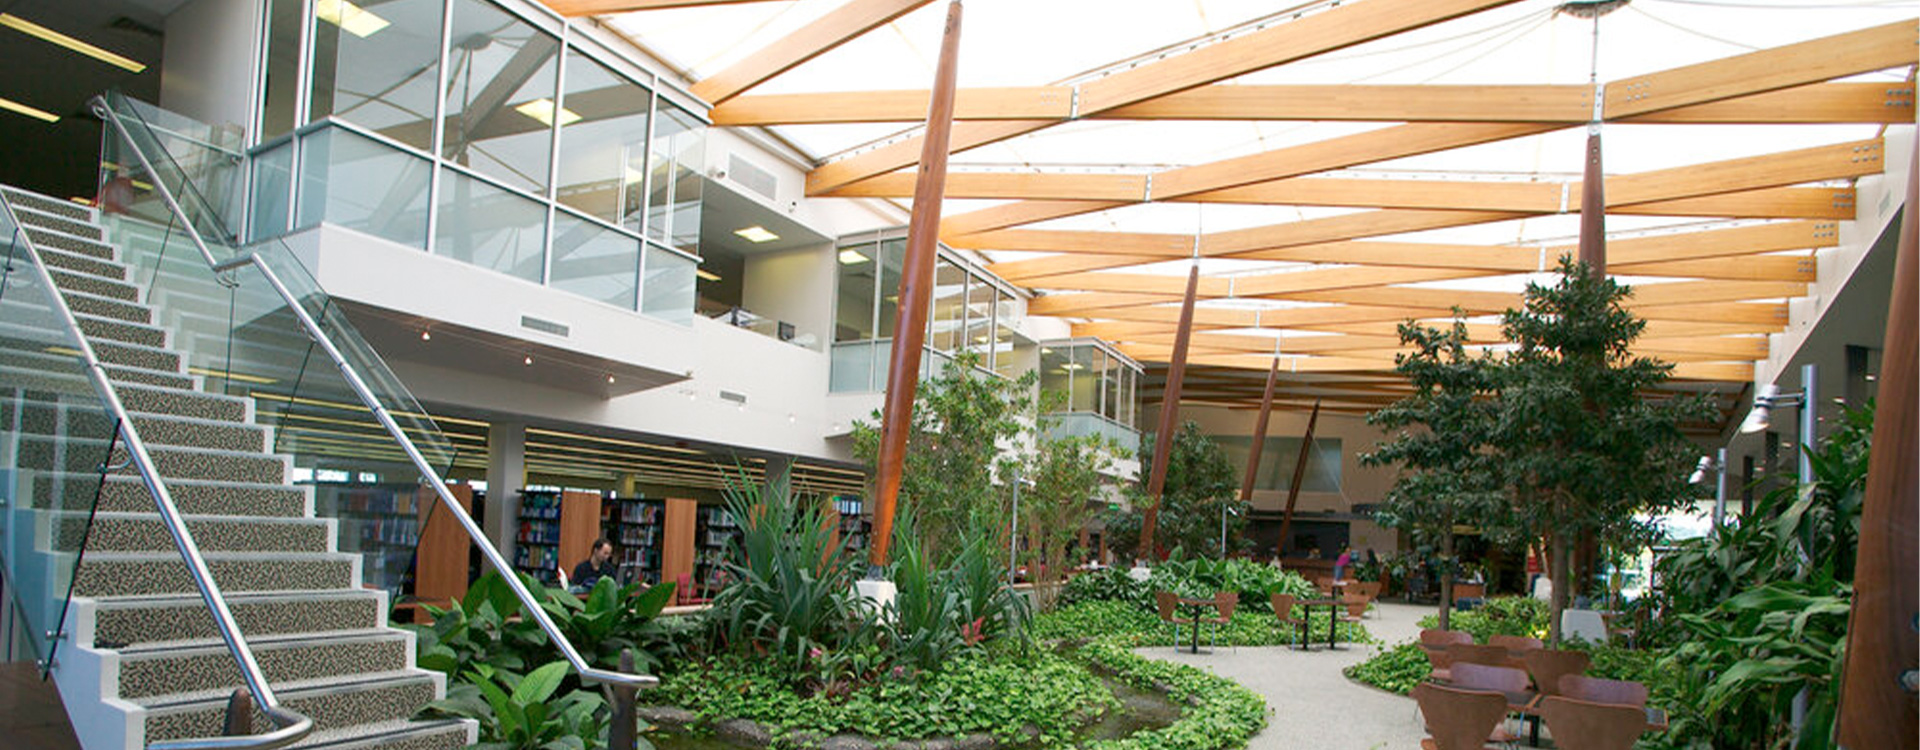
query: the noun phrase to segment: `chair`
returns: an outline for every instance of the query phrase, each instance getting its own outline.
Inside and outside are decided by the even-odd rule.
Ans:
[[[1558,696],[1562,676],[1582,674],[1590,666],[1591,660],[1587,653],[1578,651],[1553,649],[1542,649],[1528,652],[1523,657],[1527,671],[1532,676],[1537,691],[1544,696]]]
[[[1509,665],[1517,668],[1524,669],[1523,655],[1527,652],[1544,648],[1544,644],[1540,639],[1522,636],[1502,635],[1494,635],[1489,638],[1488,644],[1504,647],[1509,653]]]
[[[1447,651],[1448,647],[1455,644],[1472,644],[1472,636],[1466,632],[1432,629],[1423,629],[1420,635],[1420,644],[1428,657],[1431,668],[1430,678],[1444,682],[1451,680],[1449,669],[1453,662]]]
[[[1306,642],[1309,624],[1307,619],[1294,617],[1293,610],[1296,599],[1290,594],[1274,593],[1271,597],[1272,608],[1275,616],[1280,624],[1293,626],[1294,634],[1293,644],[1297,645]]]
[[[1341,596],[1339,601],[1346,611],[1345,615],[1341,617],[1342,621],[1351,622],[1360,622],[1370,605],[1370,598],[1355,594],[1348,593]]]
[[[1424,718],[1427,730],[1432,736],[1422,740],[1422,750],[1482,750],[1508,711],[1507,698],[1498,692],[1455,689],[1430,683],[1422,683],[1414,688],[1413,695]]]
[[[1537,709],[1551,732],[1556,746],[1568,750],[1630,750],[1647,727],[1645,708],[1628,705],[1598,703],[1553,695],[1543,700]]]
[[[1562,636],[1569,638],[1578,638],[1593,644],[1602,644],[1608,642],[1608,632],[1604,619],[1598,611],[1585,609],[1567,609],[1562,612],[1561,626]]]
[[[1237,607],[1238,597],[1238,592],[1223,592],[1216,592],[1215,601],[1216,616],[1209,617],[1198,620],[1198,624],[1205,624],[1213,626],[1211,644],[1216,648],[1220,629],[1229,623]]]
[[[1177,611],[1179,600],[1178,596],[1170,591],[1155,591],[1155,600],[1159,618],[1172,629],[1174,648],[1178,649],[1178,631],[1181,625],[1195,625],[1195,619],[1178,617]]]
[[[1451,668],[1452,679],[1450,686],[1461,689],[1498,691],[1507,697],[1510,709],[1516,706],[1524,706],[1531,702],[1534,694],[1529,689],[1529,677],[1523,670],[1504,666],[1493,666],[1456,660]],[[1494,742],[1510,743],[1518,740],[1518,735],[1501,727],[1489,739]]]
[[[1497,667],[1508,667],[1512,660],[1506,648],[1501,646],[1466,643],[1457,643],[1445,647],[1454,666],[1466,663]]]
[[[683,573],[678,576],[674,595],[679,605],[691,605],[708,604],[712,600],[699,596],[697,590],[693,584],[691,574]]]
[[[1591,677],[1568,673],[1558,678],[1559,695],[1577,700],[1599,703],[1645,707],[1648,697],[1648,688],[1644,683]]]
[[[1318,576],[1313,579],[1313,583],[1323,597],[1331,597],[1333,592],[1334,579],[1329,576]]]

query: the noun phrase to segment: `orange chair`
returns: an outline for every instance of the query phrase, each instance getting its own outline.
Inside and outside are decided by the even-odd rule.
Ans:
[[[1465,690],[1441,686],[1428,682],[1415,686],[1413,695],[1425,720],[1427,730],[1432,736],[1422,740],[1422,750],[1482,750],[1508,712],[1508,700],[1498,692]]]
[[[1542,649],[1528,652],[1523,657],[1528,673],[1532,676],[1536,690],[1543,696],[1555,696],[1560,694],[1561,679],[1568,675],[1581,675],[1590,666],[1591,658],[1587,653],[1573,650]]]
[[[1492,635],[1488,641],[1489,645],[1496,645],[1507,649],[1509,656],[1509,666],[1524,670],[1524,653],[1544,648],[1544,644],[1540,639],[1522,636],[1500,635]]]
[[[1216,648],[1221,627],[1228,625],[1237,607],[1238,597],[1238,592],[1216,592],[1215,599],[1216,615],[1199,619],[1197,624],[1204,624],[1213,626],[1211,645]]]
[[[1543,719],[1551,733],[1556,746],[1565,750],[1632,750],[1639,736],[1647,730],[1647,718],[1644,708],[1630,705],[1608,704],[1574,699],[1562,696],[1550,696],[1541,701],[1536,710]]]
[[[1420,635],[1420,644],[1429,659],[1431,670],[1429,678],[1443,682],[1450,681],[1450,668],[1453,662],[1447,651],[1449,646],[1457,644],[1472,644],[1472,636],[1466,632],[1434,629],[1423,629]]]
[[[1575,674],[1567,674],[1558,678],[1559,695],[1578,700],[1599,703],[1645,707],[1648,697],[1648,688],[1644,683],[1591,677]]]
[[[1307,619],[1295,617],[1292,612],[1296,601],[1294,596],[1288,594],[1274,593],[1271,597],[1272,608],[1275,616],[1279,623],[1284,626],[1292,626],[1294,631],[1293,645],[1297,646],[1305,643],[1307,639],[1309,624]]]
[[[1181,625],[1196,625],[1195,619],[1179,617],[1177,613],[1179,598],[1176,594],[1170,591],[1155,591],[1155,598],[1158,617],[1172,629],[1174,645],[1177,651],[1179,638],[1178,632]]]
[[[1510,665],[1510,658],[1506,649],[1501,646],[1466,643],[1457,643],[1448,646],[1446,649],[1453,664],[1470,663],[1499,667],[1506,667]]]
[[[1507,697],[1510,711],[1523,710],[1532,701],[1534,694],[1529,688],[1529,677],[1523,670],[1504,666],[1493,666],[1456,660],[1451,668],[1452,681],[1449,686],[1470,690],[1486,690],[1499,692]],[[1498,743],[1511,743],[1518,740],[1518,735],[1503,727],[1495,730],[1489,740]]]

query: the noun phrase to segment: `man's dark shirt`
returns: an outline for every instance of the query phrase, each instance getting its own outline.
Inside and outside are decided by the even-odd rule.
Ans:
[[[617,572],[617,567],[610,559],[603,565],[596,568],[590,558],[577,565],[572,574],[570,580],[572,586],[577,587],[591,589],[601,577],[614,577]]]

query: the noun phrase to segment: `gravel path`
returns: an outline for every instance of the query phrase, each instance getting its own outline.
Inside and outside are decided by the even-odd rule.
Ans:
[[[1148,657],[1201,667],[1236,681],[1262,694],[1272,710],[1268,728],[1250,740],[1248,750],[1376,750],[1401,750],[1418,747],[1424,734],[1413,700],[1349,681],[1340,673],[1343,668],[1371,657],[1380,647],[1354,644],[1343,651],[1328,651],[1323,647],[1310,652],[1296,652],[1287,647],[1221,648],[1212,653],[1191,654],[1160,647],[1142,649],[1138,652]],[[1382,603],[1368,617],[1364,626],[1387,646],[1417,638],[1419,618],[1433,611],[1433,607]]]

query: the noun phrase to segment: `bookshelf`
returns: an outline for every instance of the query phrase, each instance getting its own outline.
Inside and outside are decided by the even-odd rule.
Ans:
[[[518,516],[514,568],[549,586],[557,585],[560,547],[560,522],[562,510],[562,492],[543,490],[523,490],[519,492]]]
[[[621,581],[640,582],[650,586],[661,581],[665,500],[637,498],[620,499],[605,498],[601,506],[601,535],[614,542]]]
[[[708,597],[725,584],[725,563],[728,550],[742,532],[728,509],[718,506],[701,506],[696,519],[693,580],[696,588],[705,592]]]
[[[831,498],[831,515],[837,519],[838,529],[838,540],[843,549],[857,553],[867,549],[871,532],[871,521],[864,513],[864,502],[858,495],[836,495]]]
[[[421,526],[419,492],[422,488],[416,484],[315,483],[315,505],[319,516],[338,519],[339,550],[359,554],[362,558],[363,581],[368,585],[388,591],[395,601],[412,586],[414,558],[420,542]]]

